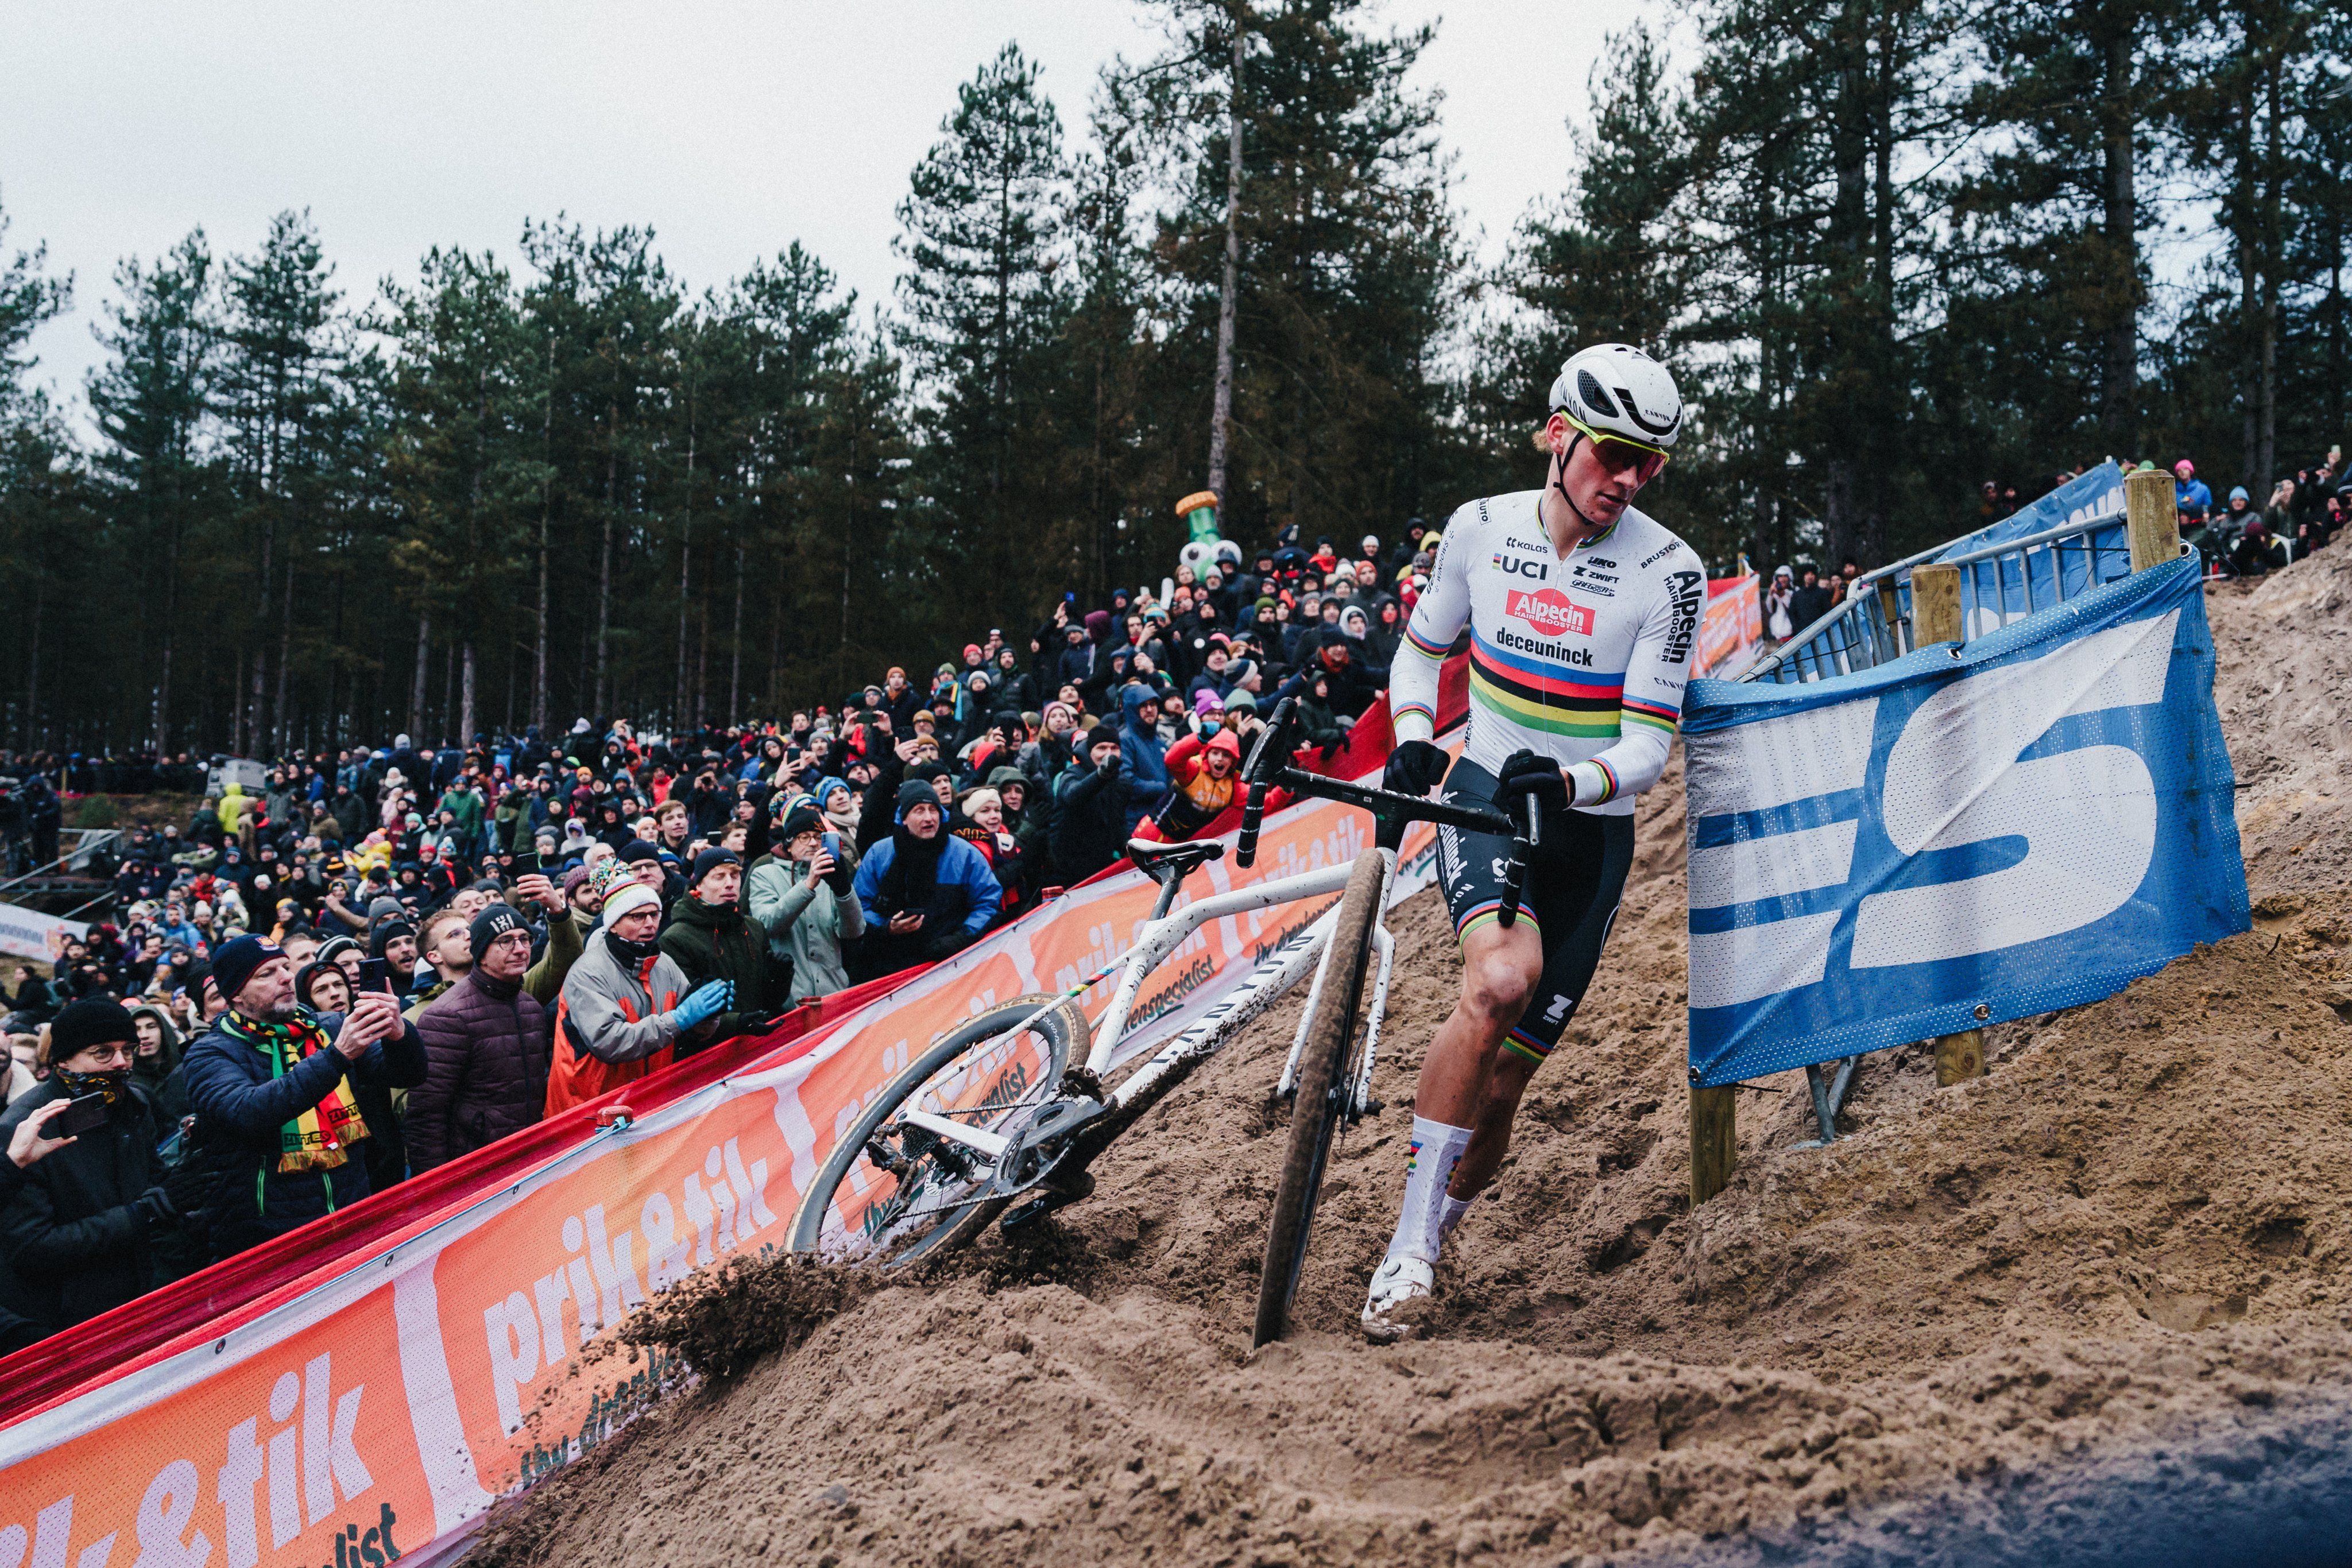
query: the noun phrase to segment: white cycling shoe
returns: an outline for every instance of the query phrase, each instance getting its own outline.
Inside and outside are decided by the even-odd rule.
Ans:
[[[1412,1256],[1392,1256],[1385,1259],[1373,1275],[1360,1322],[1367,1339],[1374,1343],[1390,1343],[1411,1336],[1416,1331],[1419,1309],[1409,1310],[1411,1302],[1433,1301],[1433,1264]]]

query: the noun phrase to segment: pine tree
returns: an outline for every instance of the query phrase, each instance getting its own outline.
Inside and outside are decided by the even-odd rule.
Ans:
[[[90,375],[86,391],[104,444],[95,457],[99,472],[113,487],[113,512],[139,544],[134,557],[142,563],[142,599],[154,612],[139,620],[140,639],[157,637],[151,718],[153,745],[166,750],[172,734],[173,672],[184,549],[199,511],[214,503],[211,466],[199,447],[218,350],[211,255],[201,228],[150,266],[127,257],[115,271],[118,295],[97,334],[110,360]],[[145,564],[156,566],[161,583],[146,580]]]

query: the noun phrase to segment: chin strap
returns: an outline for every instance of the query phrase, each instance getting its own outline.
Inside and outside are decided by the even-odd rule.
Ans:
[[[1559,494],[1571,511],[1587,528],[1596,532],[1604,531],[1601,525],[1582,512],[1567,491],[1563,483],[1567,458],[1584,437],[1580,430],[1572,434],[1570,444],[1556,458],[1551,487]]]

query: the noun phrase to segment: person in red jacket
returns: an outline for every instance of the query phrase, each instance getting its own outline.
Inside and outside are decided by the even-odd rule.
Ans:
[[[1223,725],[1221,716],[1213,711],[1196,717],[1196,727],[1169,749],[1166,759],[1171,789],[1156,819],[1161,839],[1178,842],[1197,836],[1228,809],[1241,801],[1241,746],[1234,732]]]

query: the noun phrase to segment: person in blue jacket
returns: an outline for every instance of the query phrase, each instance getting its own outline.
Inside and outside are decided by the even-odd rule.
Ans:
[[[428,1065],[423,1041],[389,991],[362,991],[343,1013],[313,1014],[297,1001],[294,964],[278,947],[258,936],[244,936],[223,944],[213,958],[213,978],[228,1008],[187,1051],[181,1071],[195,1123],[191,1160],[201,1163],[199,1213],[209,1253],[215,1262],[366,1197],[371,1190],[367,1162],[350,1147],[371,1134],[353,1096],[353,1084],[410,1089],[425,1083]]]
[[[2212,508],[2211,490],[2204,482],[2194,477],[2194,465],[2190,460],[2184,458],[2175,463],[2177,513],[2197,522],[2205,519]]]
[[[998,915],[1003,892],[986,859],[969,843],[945,831],[945,814],[931,783],[911,779],[899,787],[893,832],[872,847],[859,862],[853,887],[868,922],[858,956],[866,978],[950,956],[977,938]]]
[[[1171,784],[1165,760],[1165,748],[1156,731],[1160,710],[1159,694],[1151,687],[1138,684],[1127,686],[1120,694],[1122,718],[1120,740],[1121,771],[1118,783],[1126,806],[1127,827],[1130,837],[1143,818],[1151,812],[1167,794]]]

